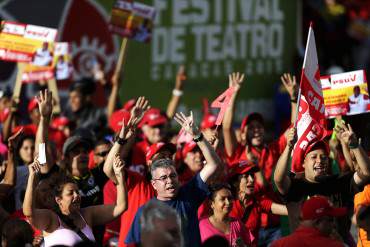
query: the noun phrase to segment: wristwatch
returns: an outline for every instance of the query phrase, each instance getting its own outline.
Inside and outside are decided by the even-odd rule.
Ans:
[[[127,140],[123,138],[121,138],[117,135],[115,138],[115,142],[116,142],[120,145],[125,145],[127,142]]]
[[[203,135],[201,131],[200,134],[194,137],[193,136],[193,141],[196,142],[198,142],[202,140],[204,136]]]

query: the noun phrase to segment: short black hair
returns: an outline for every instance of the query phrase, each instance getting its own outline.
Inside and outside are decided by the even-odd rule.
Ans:
[[[86,77],[74,82],[69,86],[69,92],[76,91],[77,91],[86,96],[88,95],[92,95],[95,91],[96,87],[96,83],[95,82],[92,78]]]

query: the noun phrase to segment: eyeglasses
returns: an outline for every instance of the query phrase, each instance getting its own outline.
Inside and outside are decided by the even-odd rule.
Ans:
[[[157,180],[162,182],[166,182],[169,177],[171,181],[172,180],[173,180],[179,176],[175,173],[171,173],[171,174],[167,176],[168,175],[165,175],[155,179],[154,178],[151,180],[157,181]]]
[[[99,153],[95,153],[95,155],[102,157],[105,157],[109,152],[109,150],[105,151],[103,151]]]

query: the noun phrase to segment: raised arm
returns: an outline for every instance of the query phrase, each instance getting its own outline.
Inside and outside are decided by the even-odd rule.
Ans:
[[[36,174],[40,172],[41,168],[39,163],[35,157],[35,162],[28,166],[29,171],[29,175],[23,204],[23,213],[31,224],[35,227],[40,230],[44,230],[49,228],[52,223],[54,219],[52,211],[45,209],[35,209],[33,200],[34,200],[33,196],[35,192],[34,190],[36,185]]]
[[[127,198],[127,189],[126,185],[124,181],[124,165],[125,165],[123,161],[118,153],[116,153],[113,164],[113,168],[115,177],[115,181],[117,190],[117,197],[115,205],[100,205],[88,207],[83,210],[84,214],[86,218],[91,224],[91,226],[99,225],[103,225],[113,220],[117,217],[121,215],[127,209],[128,205]]]
[[[175,113],[180,101],[181,97],[183,93],[182,88],[183,90],[183,84],[186,79],[185,68],[185,66],[181,65],[177,73],[176,78],[175,86],[172,92],[172,96],[168,104],[166,114],[169,119],[171,119],[174,117]]]
[[[352,172],[355,172],[356,169],[355,168],[354,163],[352,159],[348,145],[348,140],[344,138],[342,138],[342,134],[344,133],[344,129],[341,126],[344,124],[338,124],[334,129],[336,136],[341,145],[343,154],[347,165]]]
[[[2,132],[2,137],[4,142],[6,143],[8,139],[11,135],[12,129],[15,125],[15,116],[18,109],[18,104],[19,100],[13,99],[12,98],[11,108],[8,116],[5,121],[3,125]]]
[[[291,128],[288,132],[287,139],[287,144],[283,152],[280,156],[275,169],[274,174],[274,181],[277,188],[279,192],[283,195],[287,194],[291,184],[291,181],[288,175],[289,161],[290,155],[293,149],[295,141],[296,130],[295,128]]]
[[[201,178],[205,183],[209,179],[214,175],[216,171],[222,167],[222,162],[220,158],[219,158],[211,144],[205,139],[203,135],[200,131],[198,127],[194,123],[193,115],[191,111],[189,118],[187,117],[181,112],[176,114],[174,119],[179,123],[186,132],[192,135],[193,139],[199,147],[206,161],[206,163],[200,173]]]
[[[39,153],[39,144],[45,143],[46,159],[46,164],[41,165],[41,173],[45,174],[49,172],[52,167],[55,163],[55,161],[52,154],[52,150],[49,143],[48,134],[49,126],[52,115],[52,111],[53,107],[52,102],[52,93],[47,90],[43,90],[45,91],[40,91],[38,97],[37,95],[37,100],[40,113],[40,119],[37,130],[36,134],[35,143],[35,154],[38,155]]]
[[[348,146],[351,152],[353,152],[355,158],[358,166],[354,175],[354,179],[356,184],[363,184],[369,180],[370,178],[370,160],[366,153],[361,146],[355,134],[352,129],[352,128],[348,123],[347,127],[346,125],[341,125],[341,129],[342,127],[344,131],[342,134],[342,138],[345,143],[348,143]]]
[[[120,83],[119,79],[119,75],[115,74],[111,77],[112,86],[110,94],[108,101],[107,112],[107,119],[110,119],[110,117],[114,111],[115,109],[118,97]]]
[[[232,156],[237,146],[237,141],[234,130],[233,130],[232,126],[234,115],[235,101],[239,91],[242,83],[244,79],[244,74],[239,74],[239,72],[237,73],[233,73],[229,75],[229,87],[234,87],[234,93],[230,99],[230,103],[228,107],[225,112],[222,124],[223,133],[224,137],[224,143],[226,152],[228,156]]]
[[[123,159],[126,158],[134,143],[135,139],[135,134],[137,125],[141,120],[146,110],[149,109],[148,102],[144,97],[139,97],[136,101],[135,105],[132,109],[130,118],[127,124],[125,125],[122,119],[123,124],[117,139],[114,143],[110,151],[109,152],[103,168],[104,173],[116,184],[116,178],[113,173],[113,163],[115,156],[115,154],[119,153]]]
[[[297,83],[296,82],[296,77],[291,75],[290,73],[284,73],[281,77],[282,84],[283,84],[288,93],[290,97],[291,107],[291,123],[294,123],[296,119],[297,115],[296,109],[297,107],[298,87]]]

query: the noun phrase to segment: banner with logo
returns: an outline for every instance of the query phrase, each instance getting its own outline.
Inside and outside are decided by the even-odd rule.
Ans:
[[[308,147],[310,145],[323,138],[325,129],[323,125],[325,121],[325,109],[323,95],[320,80],[320,74],[317,53],[314,32],[312,26],[310,26],[308,35],[306,48],[302,71],[300,86],[300,92],[298,106],[299,108],[296,122],[297,132],[297,142],[294,148],[292,160],[292,171],[299,172],[304,170],[302,166],[305,151]]]
[[[112,10],[110,24],[110,28],[113,32],[125,37],[141,42],[148,42],[151,40],[152,34],[153,23],[155,15],[155,9],[152,7],[138,2],[134,2],[131,0],[118,0],[115,4]]]
[[[52,61],[49,66],[36,66],[31,63],[26,65],[23,72],[22,77],[22,82],[27,83],[39,81],[48,80],[55,78],[57,80],[65,80],[70,79],[73,71],[71,61],[70,50],[71,48],[69,42],[55,42],[54,45],[54,51]]]
[[[325,103],[325,114],[327,118],[330,118],[341,115],[352,115],[365,113],[370,111],[370,104],[368,88],[367,82],[366,75],[364,70],[358,70],[349,72],[337,74],[326,76],[321,77],[321,81],[323,92],[324,99]]]
[[[32,63],[36,66],[46,66],[52,63],[53,42],[55,41],[57,33],[56,29],[33,25],[29,25],[10,21],[1,21],[0,44],[0,59],[2,60],[16,62]]]

